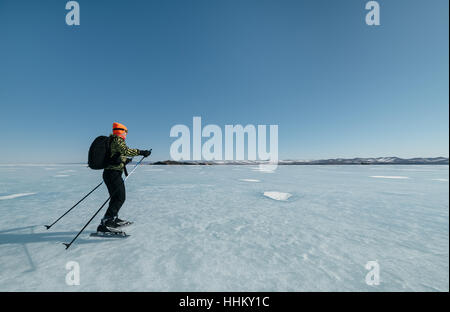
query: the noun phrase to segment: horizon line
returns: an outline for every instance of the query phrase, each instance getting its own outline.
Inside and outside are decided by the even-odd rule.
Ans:
[[[379,157],[353,157],[349,158],[345,157],[323,158],[313,159],[286,159],[278,160],[278,162],[292,161],[303,162],[323,161],[328,160],[344,160],[367,159],[374,159],[391,158],[395,158],[403,160],[424,159],[434,159],[441,158],[449,160],[449,156],[418,157],[405,158],[394,156],[381,156]],[[33,162],[35,163],[27,162],[0,162],[0,165],[68,165],[72,164],[81,165],[87,165],[87,162]],[[266,162],[269,160],[246,160],[248,159],[240,160],[202,160],[180,160],[176,161],[171,159],[162,159],[158,160],[154,160],[148,161],[146,163],[171,161],[178,162],[208,162],[212,163],[217,162]]]

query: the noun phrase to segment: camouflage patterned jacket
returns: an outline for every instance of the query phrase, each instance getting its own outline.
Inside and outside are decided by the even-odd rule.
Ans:
[[[123,171],[127,157],[131,157],[138,156],[140,151],[138,149],[134,149],[128,148],[125,142],[125,140],[118,136],[112,134],[110,135],[111,141],[110,145],[111,149],[111,157],[117,153],[120,153],[121,163],[117,165],[110,165],[105,168],[105,169],[110,170],[116,170]]]

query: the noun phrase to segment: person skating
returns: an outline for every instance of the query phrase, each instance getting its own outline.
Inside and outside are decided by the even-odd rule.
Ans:
[[[109,165],[103,170],[103,179],[107,187],[110,196],[110,200],[108,208],[97,229],[97,232],[119,232],[118,228],[129,223],[128,221],[122,220],[118,217],[118,213],[126,198],[126,194],[125,185],[122,176],[123,172],[126,171],[126,164],[130,162],[132,157],[140,155],[146,157],[150,155],[152,151],[128,148],[125,141],[128,131],[127,127],[122,124],[115,122],[113,125],[113,131],[109,138],[110,140],[110,156],[111,160]]]

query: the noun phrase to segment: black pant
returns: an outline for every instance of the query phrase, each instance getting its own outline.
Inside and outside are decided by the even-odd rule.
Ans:
[[[117,217],[119,211],[125,201],[126,197],[125,185],[122,176],[122,171],[114,170],[103,170],[103,179],[108,189],[111,198],[109,204],[109,206],[105,214],[105,218],[112,218]]]

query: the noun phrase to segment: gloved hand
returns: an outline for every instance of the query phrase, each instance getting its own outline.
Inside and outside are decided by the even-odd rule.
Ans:
[[[132,161],[132,158],[127,158],[125,162],[125,166],[126,165]]]
[[[151,152],[151,150],[140,150],[139,153],[139,155],[146,157],[150,156]]]

